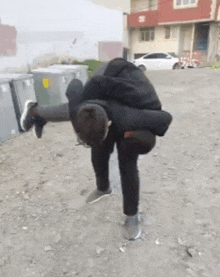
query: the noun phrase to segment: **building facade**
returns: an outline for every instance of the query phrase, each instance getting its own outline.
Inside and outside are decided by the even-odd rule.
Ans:
[[[187,54],[187,55],[191,56],[196,53],[200,55],[201,63],[212,63],[216,60],[218,52],[220,51],[219,35],[220,25],[220,14],[219,10],[220,0],[131,0],[130,5],[130,14],[127,15],[126,29],[127,35],[129,38],[129,58],[132,60],[137,57],[148,52],[161,51],[174,53],[181,57]]]
[[[123,49],[122,42],[118,41],[99,41],[98,44],[98,58],[99,60],[104,62],[109,61],[117,57],[122,57]]]
[[[1,24],[1,19],[0,21],[0,56],[12,56],[16,55],[17,49],[16,44],[17,32],[15,27],[14,26],[6,25]]]

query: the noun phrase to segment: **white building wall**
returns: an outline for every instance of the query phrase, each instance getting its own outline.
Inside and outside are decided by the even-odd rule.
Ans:
[[[169,39],[165,39],[165,30],[163,26],[158,26],[156,27],[155,28],[155,36],[154,41],[140,41],[139,33],[140,35],[139,29],[135,29],[131,30],[131,36],[130,41],[131,47],[131,51],[133,55],[137,53],[159,52],[163,51],[164,52],[173,52],[178,53],[179,39],[179,26],[173,26],[171,30],[171,38]]]
[[[123,14],[123,47],[130,49],[128,48],[130,48],[130,33],[129,29],[127,25],[127,14]]]
[[[131,12],[134,13],[132,12],[146,11],[151,9],[152,10],[156,10],[158,7],[158,0],[131,0]],[[151,5],[153,6],[150,6]]]
[[[212,22],[211,24],[210,22],[210,27],[208,43],[208,60],[206,61],[213,63],[216,61],[216,56],[218,52],[219,36],[219,27],[217,22]]]

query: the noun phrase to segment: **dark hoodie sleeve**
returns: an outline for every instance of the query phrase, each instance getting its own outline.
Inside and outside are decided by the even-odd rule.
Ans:
[[[154,134],[158,136],[164,136],[170,125],[172,121],[172,117],[170,113],[162,110],[156,110],[138,109],[122,105],[118,103],[113,101],[95,100],[90,100],[85,103],[90,103],[97,104],[103,107],[106,111],[110,120],[112,120],[113,125],[114,129],[117,133],[122,134],[127,131],[142,130],[150,130]]]

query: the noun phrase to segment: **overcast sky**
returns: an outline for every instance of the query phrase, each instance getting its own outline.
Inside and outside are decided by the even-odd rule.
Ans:
[[[111,39],[121,39],[122,27],[122,10],[117,10],[117,0],[115,6],[111,4],[105,7],[97,2],[103,2],[100,0],[93,0],[99,4],[92,3],[92,0],[17,0],[0,0],[0,17],[3,24],[15,25],[18,31],[32,31],[36,30],[41,31],[45,30],[46,31],[82,31],[88,33],[90,32],[95,33],[109,33]],[[103,0],[104,5],[109,1]],[[122,2],[127,2],[127,0],[122,0]],[[112,9],[106,8],[111,7]]]

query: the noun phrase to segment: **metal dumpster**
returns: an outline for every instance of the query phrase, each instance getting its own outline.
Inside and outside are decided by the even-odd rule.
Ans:
[[[36,97],[39,104],[40,105],[50,105],[48,106],[57,105],[62,103],[66,103],[67,101],[66,95],[65,95],[67,87],[69,84],[71,80],[75,78],[75,73],[71,71],[63,69],[51,68],[40,68],[38,69],[32,70],[31,73],[33,74],[35,91],[36,93]]]
[[[19,132],[16,116],[13,103],[11,91],[10,86],[10,79],[0,79],[0,143],[1,143],[5,140],[13,137],[13,135]]]
[[[34,88],[34,84],[33,75],[31,74],[22,74],[10,73],[8,74],[0,74],[0,79],[5,78],[10,80],[9,82],[11,90],[12,98],[16,115],[17,120],[19,128],[19,131],[22,131],[20,124],[20,118],[22,113],[24,109],[25,102],[30,99],[31,100],[36,101],[35,91]]]
[[[81,82],[82,80],[83,85],[87,82],[88,76],[87,72],[88,68],[88,66],[86,65],[68,65],[56,64],[49,67],[52,68],[56,68],[60,69],[59,68],[72,71],[74,74],[75,72],[75,78],[80,80]]]

